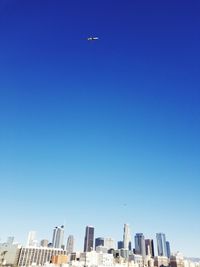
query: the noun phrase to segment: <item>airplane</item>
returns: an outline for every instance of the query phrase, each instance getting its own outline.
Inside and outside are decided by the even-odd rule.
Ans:
[[[100,39],[97,37],[88,37],[87,40],[90,41],[95,41]]]

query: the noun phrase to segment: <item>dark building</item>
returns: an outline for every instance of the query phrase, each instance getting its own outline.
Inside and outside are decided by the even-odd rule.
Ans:
[[[120,249],[124,248],[124,244],[123,241],[118,241],[118,249]]]
[[[149,255],[150,254],[153,259],[155,255],[154,252],[154,243],[152,239],[146,239],[145,241],[145,245],[146,255]]]
[[[135,253],[139,255],[142,255],[144,257],[146,256],[145,245],[145,239],[143,233],[136,233],[135,238]]]
[[[170,258],[171,256],[170,244],[169,241],[166,241],[166,245],[167,257]]]
[[[94,227],[91,226],[87,226],[86,229],[84,243],[84,252],[89,252],[93,250],[94,246]]]
[[[104,238],[100,237],[98,238],[96,238],[95,241],[95,250],[96,248],[96,247],[100,246],[104,246]]]

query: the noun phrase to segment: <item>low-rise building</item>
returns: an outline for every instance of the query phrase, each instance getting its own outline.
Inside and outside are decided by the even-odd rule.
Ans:
[[[18,262],[20,253],[21,245],[17,244],[7,243],[3,243],[1,244],[0,245],[0,260],[2,264],[12,266],[16,266]]]
[[[154,258],[154,266],[158,267],[163,266],[169,266],[169,259],[167,257],[163,256],[158,256]]]
[[[39,265],[43,265],[46,263],[50,263],[53,255],[66,255],[67,253],[65,250],[57,248],[53,248],[37,247],[22,247],[21,250],[18,263],[18,266],[22,266]]]

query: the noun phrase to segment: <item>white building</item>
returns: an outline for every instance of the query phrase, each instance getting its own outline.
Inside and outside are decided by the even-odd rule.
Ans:
[[[54,248],[38,247],[22,247],[20,253],[18,264],[18,266],[24,266],[39,265],[43,265],[46,263],[50,263],[52,256],[57,255],[66,255],[67,253],[65,250],[61,249]]]
[[[32,246],[30,247],[35,246],[36,248],[37,244],[36,235],[36,231],[30,231],[28,234],[27,242],[27,246]]]
[[[112,254],[104,253],[97,253],[96,251],[93,251],[89,252],[85,252],[80,254],[80,261],[83,265],[88,267],[93,266],[113,266],[114,262],[114,259]]]
[[[18,262],[20,251],[21,246],[17,244],[3,243],[1,244],[0,245],[0,262],[1,262],[5,265],[16,266]]]
[[[139,267],[143,267],[144,265],[144,259],[142,255],[134,254],[133,257],[134,263],[136,263]]]
[[[115,249],[115,243],[114,239],[110,238],[104,238],[104,248],[105,246],[108,250],[112,249]]]
[[[124,228],[123,241],[124,249],[129,250],[131,250],[131,233],[129,224],[124,224]]]

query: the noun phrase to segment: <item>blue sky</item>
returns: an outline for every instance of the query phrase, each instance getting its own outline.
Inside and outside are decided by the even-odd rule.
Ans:
[[[89,223],[96,227],[96,236],[112,236],[116,241],[121,239],[123,223],[127,221],[131,224],[133,235],[137,232],[143,232],[146,237],[155,237],[156,232],[164,231],[170,241],[173,251],[179,250],[188,256],[199,256],[200,238],[199,192],[200,160],[200,75],[200,34],[199,1],[129,1],[90,0],[80,1],[48,0],[22,1],[9,0],[0,2],[0,166],[2,215],[0,226],[0,236],[3,241],[9,235],[15,235],[18,240],[24,242],[28,231],[34,228],[38,233],[38,239],[51,238],[54,225],[66,224],[66,235],[71,233],[75,235],[77,248],[83,248],[84,227]],[[99,41],[91,43],[86,40],[89,35],[99,36]]]

